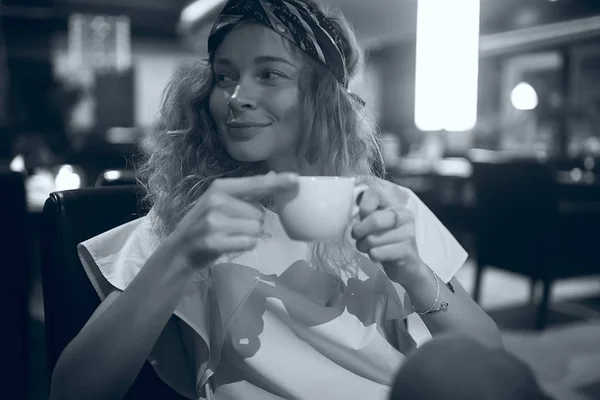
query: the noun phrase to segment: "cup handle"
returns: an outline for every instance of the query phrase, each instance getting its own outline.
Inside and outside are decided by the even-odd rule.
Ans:
[[[354,218],[359,214],[360,209],[357,203],[358,197],[363,193],[369,188],[369,186],[365,184],[360,184],[354,187],[353,198],[353,206],[352,213],[351,217]]]

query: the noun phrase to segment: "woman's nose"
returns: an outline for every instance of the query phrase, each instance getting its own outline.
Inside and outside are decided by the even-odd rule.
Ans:
[[[238,111],[251,110],[256,108],[256,101],[253,96],[251,96],[248,89],[243,89],[241,84],[239,84],[235,87],[234,91],[228,101],[230,108],[234,111]]]

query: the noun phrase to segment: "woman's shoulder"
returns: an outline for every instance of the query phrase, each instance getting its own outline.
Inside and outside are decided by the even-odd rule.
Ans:
[[[426,207],[416,193],[409,188],[398,184],[389,180],[378,178],[374,178],[373,182],[382,188],[387,196],[388,201],[399,206],[404,206],[414,211],[421,207]]]
[[[116,289],[123,290],[135,276],[158,246],[158,242],[153,234],[152,225],[152,220],[150,216],[145,216],[135,220],[125,223],[79,244],[77,249],[79,257],[92,282],[101,296],[105,294],[105,290],[100,290],[100,281],[104,281]]]
[[[136,247],[151,248],[154,241],[152,233],[152,222],[150,216],[143,216],[132,221],[125,223],[89,239],[79,244],[80,248],[82,246],[86,248],[96,256],[107,256],[111,254],[115,254],[127,248]]]

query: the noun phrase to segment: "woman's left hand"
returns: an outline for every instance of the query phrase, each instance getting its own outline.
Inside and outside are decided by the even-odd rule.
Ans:
[[[352,229],[352,236],[356,241],[357,250],[368,255],[375,262],[382,263],[385,271],[391,279],[399,283],[409,282],[421,276],[425,266],[418,254],[416,242],[415,223],[413,213],[402,205],[392,204],[397,202],[386,193],[384,188],[374,183],[363,194],[359,202],[360,220]]]

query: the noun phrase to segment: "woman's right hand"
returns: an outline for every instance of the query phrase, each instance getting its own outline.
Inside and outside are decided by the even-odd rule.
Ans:
[[[297,174],[287,173],[269,173],[250,177],[217,179],[209,187],[178,225],[170,237],[178,254],[183,256],[189,265],[197,267],[204,267],[209,265],[222,255],[228,253],[242,252],[251,250],[256,246],[261,230],[261,220],[264,216],[264,212],[255,202],[267,195],[284,190],[296,190],[298,183]]]

